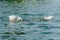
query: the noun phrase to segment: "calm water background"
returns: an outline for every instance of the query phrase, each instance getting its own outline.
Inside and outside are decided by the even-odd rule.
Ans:
[[[24,0],[26,1],[22,3],[18,3],[14,2],[14,3],[2,1],[1,3],[0,1],[0,40],[60,40],[60,0],[39,0],[35,1],[29,0]],[[19,23],[12,23],[12,25],[9,21],[8,16],[10,15],[16,15],[20,16],[28,21],[21,22]],[[34,18],[47,16],[51,15],[55,17],[53,20],[47,21],[43,21],[35,19],[31,19]]]

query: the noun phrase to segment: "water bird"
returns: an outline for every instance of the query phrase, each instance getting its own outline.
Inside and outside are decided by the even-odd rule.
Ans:
[[[12,22],[18,22],[24,20],[22,18],[16,15],[10,15],[9,17],[9,21]]]
[[[43,17],[43,20],[47,20],[46,21],[50,20],[54,18],[53,16],[47,16]]]
[[[44,16],[44,17],[32,18],[34,19],[44,21],[48,21],[53,19],[55,17],[53,16]]]

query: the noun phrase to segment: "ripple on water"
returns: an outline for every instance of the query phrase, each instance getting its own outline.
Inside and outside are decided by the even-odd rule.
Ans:
[[[27,33],[23,32],[15,32],[16,35],[25,35]]]
[[[15,38],[9,38],[11,39],[7,39],[10,40],[18,40]]]
[[[32,14],[24,13],[26,14],[21,14],[23,15],[27,15],[27,16]]]
[[[40,34],[52,34],[52,32],[43,32]]]
[[[50,26],[46,25],[41,25],[39,26],[38,27],[38,28],[49,29],[50,29]]]
[[[55,40],[53,39],[47,39],[50,40]]]
[[[2,39],[6,39],[10,37],[9,35],[4,35],[3,34]]]
[[[6,34],[11,34],[13,33],[7,32],[3,33]]]
[[[25,24],[28,25],[34,25],[34,23],[27,23],[29,24]]]

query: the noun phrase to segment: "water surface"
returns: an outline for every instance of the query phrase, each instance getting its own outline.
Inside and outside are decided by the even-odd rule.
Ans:
[[[34,0],[36,1],[29,0],[25,0],[25,2],[24,3],[20,3],[14,2],[15,3],[7,2],[3,2],[5,1],[0,2],[0,39],[3,40],[60,40],[60,30],[59,32],[60,28],[60,0],[36,0],[38,1]],[[18,23],[12,23],[12,25],[9,21],[8,16],[11,15],[16,15],[20,16],[25,19],[29,21],[26,21]],[[47,21],[42,21],[35,19],[31,19],[34,18],[47,16],[51,15],[55,17],[53,20]]]

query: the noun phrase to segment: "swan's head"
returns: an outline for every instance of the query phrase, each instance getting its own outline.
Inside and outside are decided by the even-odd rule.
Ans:
[[[49,20],[53,19],[53,16],[48,16],[44,17],[44,20]]]
[[[18,22],[24,20],[20,17],[17,17],[16,21]]]
[[[22,21],[22,18],[18,16],[12,15],[9,16],[9,21],[12,22],[17,22]]]

